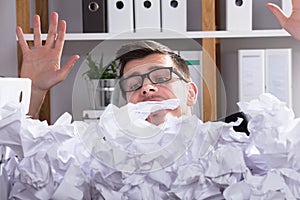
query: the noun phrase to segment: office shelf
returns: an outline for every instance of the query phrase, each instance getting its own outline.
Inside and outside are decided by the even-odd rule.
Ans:
[[[191,38],[195,39],[212,38],[247,38],[270,37],[288,37],[291,35],[282,29],[276,29],[274,30],[264,30],[242,31],[194,31],[182,33],[166,32],[139,33],[124,33],[120,34],[104,33],[67,33],[65,37],[67,41],[101,40],[120,40],[143,39],[178,39]],[[25,34],[25,39],[29,41],[33,40],[33,34]],[[46,34],[43,34],[41,39],[46,40]]]

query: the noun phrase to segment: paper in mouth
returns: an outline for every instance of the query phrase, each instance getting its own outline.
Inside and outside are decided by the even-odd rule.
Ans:
[[[134,112],[129,112],[130,118],[134,120],[135,119],[141,119],[146,120],[149,116],[150,114],[160,110],[172,110],[176,109],[179,105],[180,102],[179,99],[167,99],[169,100],[159,101],[150,101],[142,102],[135,104],[129,103],[128,105],[128,109]]]

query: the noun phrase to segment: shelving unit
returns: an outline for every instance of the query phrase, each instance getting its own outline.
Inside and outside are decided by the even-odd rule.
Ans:
[[[239,32],[235,31],[216,31],[216,19],[217,11],[216,6],[218,1],[214,0],[206,0],[202,2],[202,31],[193,31],[181,33],[175,33],[171,31],[167,32],[160,32],[148,34],[144,33],[124,33],[120,34],[104,33],[67,33],[65,38],[68,43],[73,43],[94,41],[117,40],[137,40],[146,39],[161,40],[178,39],[182,40],[187,39],[193,39],[202,43],[203,50],[205,50],[209,57],[210,61],[207,58],[203,57],[203,75],[205,80],[205,87],[203,92],[204,100],[204,121],[216,120],[217,116],[217,82],[216,78],[217,74],[215,67],[212,67],[212,62],[218,64],[218,49],[217,47],[219,39],[234,38],[253,38],[276,37],[289,37],[290,35],[285,31],[281,29],[271,30],[263,30],[243,31]],[[29,18],[30,0],[16,0],[17,4],[17,12],[18,18],[22,23],[20,24],[26,25],[25,38],[28,42],[33,40],[33,35],[28,27],[29,23]],[[47,0],[35,0],[39,4],[38,9],[47,10]],[[50,116],[50,107],[46,105],[47,115]],[[46,34],[42,34],[42,39],[46,40]],[[42,20],[47,20],[44,13]],[[44,31],[45,27],[43,27]]]

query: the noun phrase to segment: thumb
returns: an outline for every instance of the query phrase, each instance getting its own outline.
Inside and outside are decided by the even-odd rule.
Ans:
[[[266,6],[273,14],[277,19],[282,27],[284,27],[287,20],[287,17],[281,9],[281,8],[274,4],[270,3],[269,3],[267,4],[266,5]]]
[[[64,80],[68,75],[74,66],[76,62],[79,58],[79,56],[78,55],[74,55],[70,57],[60,70],[60,76],[61,80]]]

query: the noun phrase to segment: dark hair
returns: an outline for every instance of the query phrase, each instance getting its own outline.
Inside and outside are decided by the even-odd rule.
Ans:
[[[119,76],[122,77],[124,72],[124,68],[127,63],[132,60],[143,58],[149,55],[156,54],[154,53],[169,55],[176,66],[179,72],[181,72],[184,77],[189,80],[190,78],[190,74],[188,66],[185,61],[185,60],[181,58],[178,54],[174,53],[171,49],[157,42],[149,40],[145,40],[141,41],[138,41],[129,43],[123,46],[117,51],[116,56],[116,60],[118,61],[119,67],[120,73],[119,71]]]

